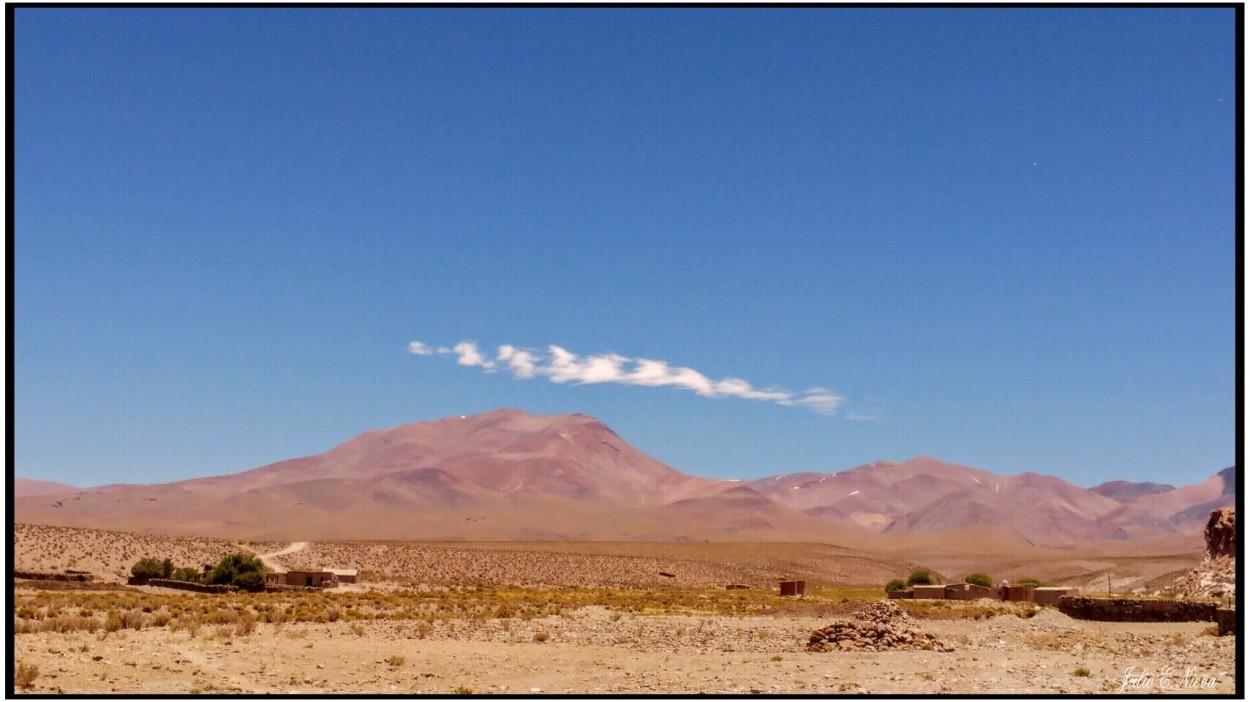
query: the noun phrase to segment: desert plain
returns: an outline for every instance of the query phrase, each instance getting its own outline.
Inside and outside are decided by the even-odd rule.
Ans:
[[[973,567],[997,577],[1034,577],[1091,591],[1112,572],[1116,592],[1152,590],[1201,558],[1190,552],[1123,556],[1069,552],[1019,554],[961,553],[953,546],[919,563],[913,551],[886,553],[812,543],[546,542],[417,543],[392,541],[258,542],[15,524],[13,550],[15,571],[83,570],[96,576],[88,583],[15,580],[12,629],[15,692],[42,694],[571,694],[981,694],[1150,693],[1232,694],[1237,691],[1236,636],[1217,636],[1210,622],[1132,623],[1082,621],[1030,603],[899,600],[884,604],[883,583],[919,567],[932,568],[951,580]],[[149,555],[199,567],[234,551],[262,555],[287,567],[356,568],[361,581],[322,591],[209,594],[124,584],[131,564]],[[857,621],[872,607],[898,608],[888,628],[867,621],[868,640],[830,650],[808,650],[811,632],[839,621]],[[776,581],[793,578],[809,581],[804,598],[780,598]]]

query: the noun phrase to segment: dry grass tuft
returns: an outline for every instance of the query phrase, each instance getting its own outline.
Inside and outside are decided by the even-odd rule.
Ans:
[[[30,664],[23,662],[17,662],[14,668],[13,678],[15,688],[26,689],[30,689],[39,675],[39,669],[37,665]]]

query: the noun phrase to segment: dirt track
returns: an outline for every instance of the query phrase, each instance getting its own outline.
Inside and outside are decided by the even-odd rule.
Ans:
[[[291,554],[304,550],[309,546],[309,542],[294,542],[285,548],[274,552],[259,555],[259,557],[268,569],[278,573],[286,572],[288,569],[274,558]]]

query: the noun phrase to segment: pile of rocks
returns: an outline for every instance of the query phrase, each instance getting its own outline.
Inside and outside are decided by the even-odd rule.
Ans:
[[[915,621],[892,601],[879,601],[868,605],[854,612],[850,620],[836,622],[823,628],[814,630],[809,639],[808,650],[815,651],[848,650],[853,651],[881,651],[903,649],[950,651],[950,647],[938,641],[934,636],[915,627]]]
[[[1208,556],[1194,569],[1176,579],[1164,592],[1183,598],[1202,597],[1222,598],[1236,595],[1236,559],[1224,557],[1212,558]]]

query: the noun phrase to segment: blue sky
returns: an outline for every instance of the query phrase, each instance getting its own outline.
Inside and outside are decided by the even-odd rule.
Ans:
[[[361,431],[505,407],[596,415],[637,447],[687,473],[745,478],[929,455],[1003,473],[1046,472],[1085,486],[1112,479],[1194,483],[1235,462],[1236,24],[1233,9],[189,9],[17,9],[14,29],[14,472],[81,485],[163,481],[238,471],[325,450]],[[494,368],[461,364],[463,353],[410,354],[413,340],[435,349],[471,340]],[[504,345],[535,355],[534,377],[518,377],[497,354]],[[554,370],[552,346],[576,357]]]

